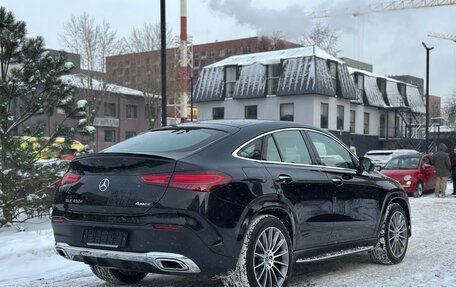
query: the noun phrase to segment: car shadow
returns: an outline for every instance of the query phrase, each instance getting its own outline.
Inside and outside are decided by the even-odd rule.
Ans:
[[[342,273],[352,271],[356,269],[362,269],[366,267],[366,265],[372,264],[367,253],[361,253],[321,262],[315,263],[302,263],[294,265],[292,277],[290,278],[288,286],[310,287],[325,286],[315,282],[321,281],[318,279],[333,273]],[[141,287],[150,287],[154,286],[167,287],[232,287],[224,285],[221,281],[201,276],[184,276],[164,275],[150,274],[141,283],[130,286]],[[96,287],[112,287],[113,285],[106,283],[102,283]]]

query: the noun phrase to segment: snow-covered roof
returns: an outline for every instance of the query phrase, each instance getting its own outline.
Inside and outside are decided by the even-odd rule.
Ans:
[[[331,96],[337,96],[352,100],[357,98],[356,90],[345,63],[327,53],[316,46],[298,48],[233,56],[203,68],[194,90],[194,100],[198,102],[222,100],[224,96],[225,70],[227,66],[237,66],[237,77],[232,97],[236,99],[266,97],[267,69],[268,65],[281,63],[280,74],[275,78],[277,86],[276,96],[282,96],[312,94],[317,94]],[[327,60],[335,61],[340,87],[336,92],[331,76]]]
[[[364,83],[367,101],[368,101],[369,105],[380,107],[410,107],[413,112],[420,113],[425,113],[425,104],[417,86],[385,76],[377,74],[367,71],[350,67],[348,67],[349,74],[360,73],[364,74]],[[378,78],[386,80],[386,94],[388,102],[388,106],[385,102],[378,87],[376,80]],[[406,86],[406,104],[405,100],[398,90],[398,83]]]
[[[305,57],[314,56],[324,59],[328,59],[336,62],[345,63],[337,58],[329,54],[322,49],[317,46],[307,46],[304,47],[289,49],[271,51],[248,54],[238,55],[232,56],[220,61],[207,66],[206,67],[208,68],[224,66],[235,65],[243,66],[258,63],[265,65],[276,64],[281,62],[281,60],[295,58],[301,58]]]
[[[106,91],[112,93],[123,94],[125,95],[144,96],[143,92],[137,90],[122,86],[103,82],[92,78],[92,89],[99,91]],[[74,87],[79,88],[83,88],[87,89],[89,86],[89,80],[87,76],[82,74],[73,74],[69,75],[64,75],[60,77],[63,82]]]
[[[406,90],[407,99],[409,106],[413,112],[422,113],[426,113],[426,110],[424,101],[418,89],[418,87],[411,85],[408,84]]]

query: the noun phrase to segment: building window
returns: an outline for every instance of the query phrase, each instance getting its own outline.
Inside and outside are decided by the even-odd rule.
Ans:
[[[355,133],[356,118],[356,114],[355,110],[350,110],[350,125],[349,129],[350,133]]]
[[[283,121],[294,121],[294,104],[292,103],[286,103],[284,104],[280,104],[280,120]]]
[[[130,119],[137,118],[137,109],[136,105],[128,105],[127,103],[126,108],[126,118]]]
[[[231,55],[232,53],[232,49],[231,48],[227,48],[227,55]]]
[[[106,103],[105,101],[104,106],[104,116],[107,117],[116,117],[116,104],[114,103]]]
[[[399,137],[400,135],[400,120],[398,115],[395,116],[394,125],[394,135],[395,137]]]
[[[206,58],[206,51],[201,51],[201,60],[205,60]]]
[[[406,85],[401,83],[396,84],[398,85],[398,89],[401,96],[402,96],[403,100],[407,107],[408,105],[409,107],[408,99],[407,101],[406,89]]]
[[[198,52],[195,51],[193,55],[194,61],[195,62],[197,62],[199,60],[199,56]]]
[[[337,105],[337,129],[339,130],[343,130],[344,128],[344,106],[340,105]]]
[[[377,78],[377,84],[380,91],[382,95],[384,101],[389,107],[389,102],[387,97],[387,93],[386,80],[387,79]]]
[[[271,65],[267,65],[267,88],[266,90],[268,95],[275,95],[277,92],[277,88],[279,80],[280,74],[280,64],[275,64]]]
[[[360,73],[355,73],[355,80],[358,88],[362,91],[364,91],[364,75]]]
[[[249,106],[245,106],[245,119],[257,119],[257,106],[255,105],[251,105]]]
[[[336,96],[337,95],[339,94],[339,86],[338,77],[337,66],[337,62],[332,61],[328,61],[328,67],[333,84]]]
[[[137,135],[136,131],[126,131],[125,134],[125,139],[128,139]]]
[[[220,119],[224,119],[224,107],[214,107],[212,111],[212,118],[215,120]]]
[[[370,121],[370,117],[368,112],[365,112],[364,115],[364,128],[363,133],[365,134],[369,134],[369,127]]]
[[[226,51],[225,49],[220,49],[219,53],[219,57],[225,57]]]
[[[386,137],[386,121],[385,114],[381,114],[380,117],[380,137],[382,138]]]
[[[104,142],[116,142],[116,131],[114,130],[104,130]]]
[[[215,58],[215,52],[216,51],[212,50],[209,52],[209,57],[211,58]]]
[[[321,113],[320,124],[320,128],[328,129],[328,125],[329,109],[329,104],[327,103],[321,103]]]
[[[228,98],[232,98],[234,93],[235,85],[237,78],[237,67],[235,66],[229,66],[225,67],[225,97]]]

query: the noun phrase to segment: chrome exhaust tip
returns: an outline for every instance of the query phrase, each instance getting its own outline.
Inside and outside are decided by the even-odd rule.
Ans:
[[[66,251],[64,249],[60,248],[56,248],[56,250],[57,254],[58,254],[63,257],[67,259],[70,259],[70,257]]]
[[[155,261],[158,268],[164,270],[162,271],[180,272],[184,272],[189,270],[189,267],[183,262],[179,260],[170,258],[156,258]]]

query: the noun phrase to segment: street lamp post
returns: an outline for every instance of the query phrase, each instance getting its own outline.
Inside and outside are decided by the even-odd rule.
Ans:
[[[161,25],[160,23],[161,49],[161,82],[162,98],[161,102],[162,108],[162,126],[167,126],[167,97],[166,84],[167,80],[166,69],[166,17],[166,11],[165,0],[160,0],[160,19]]]
[[[430,51],[435,48],[433,47],[427,47],[427,46],[423,41],[422,44],[426,50],[426,122],[425,147],[425,153],[428,153],[429,145],[428,143],[429,139],[429,59]]]
[[[191,75],[190,78],[190,89],[191,87],[190,96],[191,112],[191,122],[193,122],[193,75]]]

